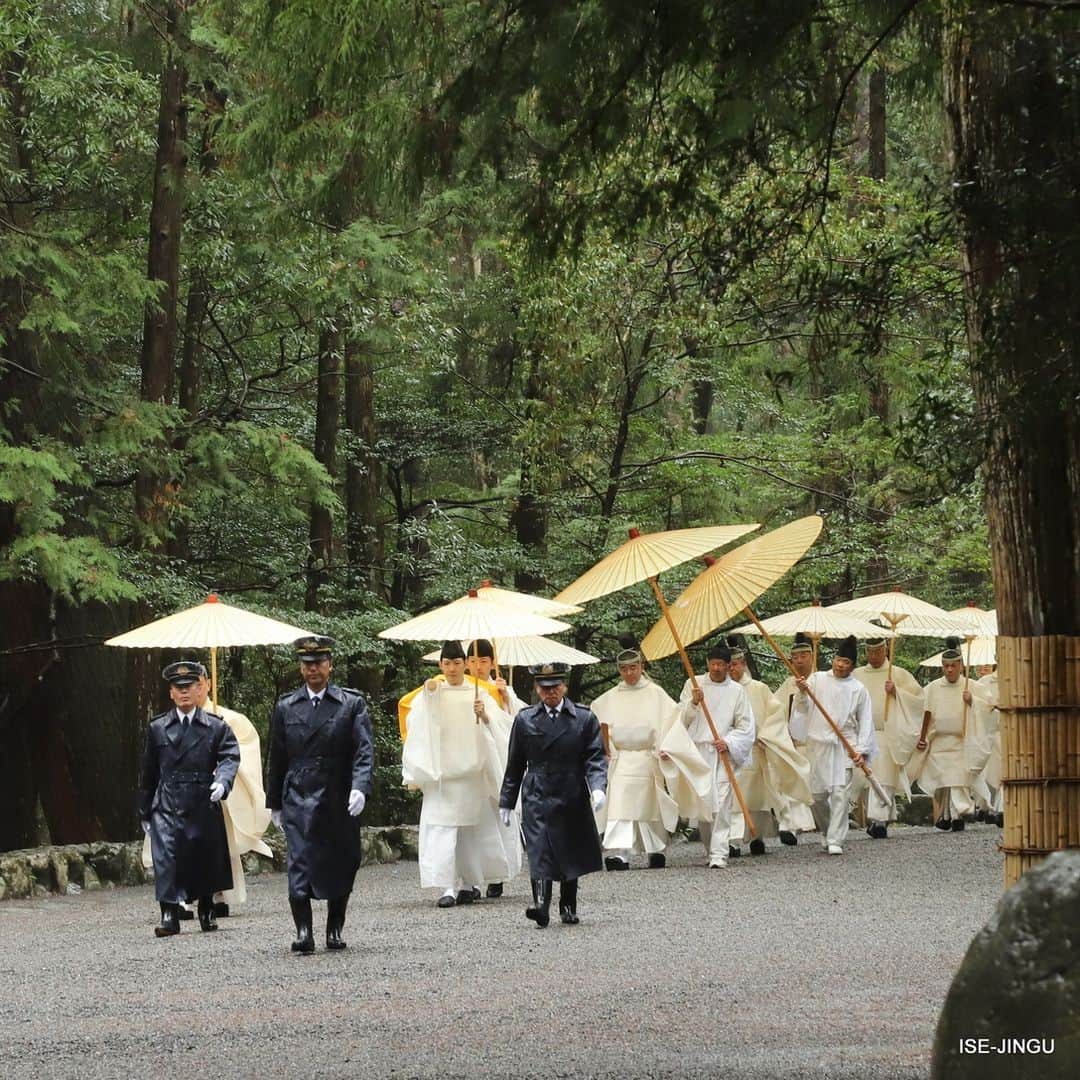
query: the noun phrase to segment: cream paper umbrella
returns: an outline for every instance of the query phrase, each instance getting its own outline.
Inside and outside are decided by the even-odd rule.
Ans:
[[[582,608],[580,606],[502,588],[495,586],[486,579],[476,589],[477,595],[481,599],[499,603],[535,614],[555,618],[580,612]]]
[[[708,566],[677,599],[664,619],[652,628],[641,645],[646,657],[657,658],[678,650],[689,668],[689,659],[680,638],[692,642],[706,635],[741,611],[747,614],[758,631],[793,675],[797,675],[789,659],[757,617],[750,605],[800,559],[818,537],[823,523],[820,517],[813,515],[793,522],[729,552],[717,560],[707,560]],[[889,799],[870,769],[810,689],[806,692],[851,759],[865,774],[869,783],[885,802]]]
[[[582,604],[643,581],[655,579],[660,573],[725,545],[759,526],[755,523],[685,529],[645,534],[631,528],[629,539],[556,595],[555,601],[572,604]]]
[[[658,581],[658,574],[722,546],[756,528],[758,524],[739,524],[726,526],[713,526],[644,534],[635,529],[629,529],[629,539],[559,593],[555,600],[570,603],[583,603],[647,580],[662,612],[666,617],[667,605]],[[752,835],[756,838],[756,831],[727,752],[722,750],[720,759]],[[714,739],[719,735],[706,705],[702,704],[701,708]],[[684,664],[689,678],[697,685],[693,669],[683,652]]]
[[[774,616],[761,621],[760,626],[774,636],[793,637],[798,633],[803,633],[813,641],[815,666],[816,670],[818,642],[823,638],[844,638],[851,634],[862,638],[893,637],[893,633],[848,612],[837,611],[835,607],[825,607],[815,600],[812,605]],[[751,623],[732,630],[732,634],[759,635],[761,631]]]
[[[480,638],[513,638],[528,635],[548,635],[571,629],[568,624],[510,606],[503,602],[480,598],[476,590],[471,590],[467,595],[379,633],[378,637],[391,640],[442,641],[456,639],[474,640]]]
[[[964,636],[987,637],[996,637],[998,633],[996,610],[989,610],[980,608],[970,601],[965,607],[950,610],[946,613],[952,618],[958,621]]]
[[[504,639],[499,646],[499,662],[511,667],[541,664],[547,662],[559,662],[574,665],[590,665],[600,662],[599,658],[560,642],[538,635],[529,635]],[[441,652],[437,650],[424,655],[423,660],[438,662]],[[468,647],[469,641],[462,641],[463,649]]]
[[[964,644],[965,662],[968,666],[996,665],[996,637],[974,637]],[[942,655],[940,652],[919,662],[921,666],[937,668],[942,667]]]
[[[209,649],[211,657],[211,696],[215,707],[217,703],[217,649],[221,647],[265,645],[288,643],[312,633],[308,630],[282,622],[221,602],[216,595],[211,594],[204,603],[162,618],[106,640],[105,645],[141,649],[167,648],[174,649]]]

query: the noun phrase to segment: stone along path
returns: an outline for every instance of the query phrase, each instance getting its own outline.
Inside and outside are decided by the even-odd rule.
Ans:
[[[773,847],[765,857],[735,859],[726,871],[707,871],[699,843],[678,844],[665,870],[597,874],[582,880],[581,926],[537,929],[522,916],[529,884],[522,877],[508,886],[505,898],[442,911],[419,888],[415,862],[361,869],[346,928],[347,953],[329,955],[320,948],[325,905],[315,905],[320,951],[310,958],[291,955],[285,876],[277,874],[249,881],[249,903],[209,935],[189,921],[178,938],[154,939],[157,907],[147,886],[0,905],[0,1077],[711,1077],[905,1078],[926,1076],[937,1015],[951,979],[973,935],[992,912],[1002,888],[997,828],[976,825],[960,835],[906,827],[879,843],[853,832],[844,857],[824,856],[812,835],[794,849]]]

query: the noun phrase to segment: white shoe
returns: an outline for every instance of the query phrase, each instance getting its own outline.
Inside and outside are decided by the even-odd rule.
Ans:
[[[717,869],[726,868],[728,864],[728,860],[723,857],[710,861],[709,866],[710,869]]]
[[[843,855],[843,848],[837,844],[827,844],[827,853],[830,855]]]

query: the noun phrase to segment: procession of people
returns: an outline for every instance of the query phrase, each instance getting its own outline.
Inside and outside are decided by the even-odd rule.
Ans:
[[[766,853],[768,836],[792,846],[802,834],[818,831],[822,852],[842,856],[853,814],[862,815],[870,838],[885,839],[896,816],[895,800],[919,790],[933,797],[935,825],[956,832],[975,817],[1000,824],[1000,739],[995,718],[996,680],[991,670],[970,681],[956,639],[941,654],[943,676],[924,687],[906,670],[885,661],[885,639],[868,638],[861,668],[854,636],[840,641],[824,671],[807,641],[798,635],[786,659],[793,674],[775,691],[749,674],[745,647],[730,639],[707,649],[704,672],[687,677],[676,702],[650,675],[639,647],[624,648],[613,658],[617,682],[586,706],[567,697],[572,667],[556,661],[531,665],[534,703],[525,704],[500,672],[490,640],[444,641],[439,654],[440,673],[401,699],[402,783],[420,793],[419,886],[436,891],[440,910],[499,898],[527,860],[532,898],[524,914],[540,929],[550,925],[554,883],[559,882],[558,913],[563,925],[578,925],[579,880],[593,872],[628,870],[638,852],[649,870],[664,869],[669,845],[681,822],[698,830],[709,869],[725,870],[747,844],[751,855]],[[138,804],[162,915],[154,934],[174,937],[192,904],[203,932],[245,897],[240,853],[266,849],[260,836],[269,816],[285,836],[294,953],[315,952],[312,900],[326,900],[325,949],[343,951],[345,914],[361,859],[359,818],[372,791],[374,759],[372,720],[362,694],[332,682],[334,641],[309,634],[293,643],[302,685],[279,698],[270,716],[265,795],[260,784],[258,735],[248,719],[209,700],[207,669],[194,659],[170,664],[162,673],[174,705],[148,727]]]

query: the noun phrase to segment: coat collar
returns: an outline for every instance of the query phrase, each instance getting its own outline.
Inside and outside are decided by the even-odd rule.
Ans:
[[[175,747],[179,745],[185,735],[191,735],[196,729],[196,725],[200,725],[205,728],[209,728],[210,724],[209,716],[204,710],[197,706],[191,718],[190,730],[182,723],[179,709],[175,705],[167,716],[165,727],[166,736],[171,744]]]

